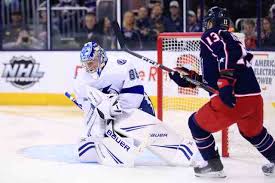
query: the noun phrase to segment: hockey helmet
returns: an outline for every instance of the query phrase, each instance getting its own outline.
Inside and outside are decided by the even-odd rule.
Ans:
[[[80,58],[82,65],[86,70],[86,71],[90,73],[94,73],[97,72],[97,74],[100,74],[103,68],[106,64],[108,60],[104,49],[101,47],[95,42],[91,41],[91,42],[86,43],[82,49],[80,54]]]
[[[213,25],[213,27],[219,27],[225,29],[229,29],[230,19],[228,15],[228,11],[226,9],[215,6],[208,10],[207,14],[204,18],[203,23],[205,28],[207,29],[207,25],[209,21],[211,21]]]

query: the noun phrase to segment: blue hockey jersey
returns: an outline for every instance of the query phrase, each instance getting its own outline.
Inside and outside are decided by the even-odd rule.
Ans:
[[[200,44],[201,48],[200,54],[202,61],[203,78],[208,84],[210,86],[218,90],[217,81],[220,76],[220,71],[227,70],[234,70],[234,78],[236,79],[235,90],[235,96],[240,96],[259,95],[261,91],[253,70],[249,62],[246,58],[247,52],[245,48],[235,35],[225,30],[216,27],[209,29],[203,33]]]

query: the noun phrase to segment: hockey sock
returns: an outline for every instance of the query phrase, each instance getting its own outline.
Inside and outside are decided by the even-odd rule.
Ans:
[[[188,124],[191,131],[193,137],[200,152],[204,160],[208,160],[213,159],[219,156],[215,150],[215,142],[214,138],[212,134],[204,130],[200,127],[198,125],[194,117],[194,114],[192,114],[189,119]]]
[[[268,133],[265,127],[263,127],[262,131],[257,136],[251,137],[247,137],[241,132],[240,132],[243,137],[248,141],[266,158],[270,161],[275,162],[275,145],[273,137]]]

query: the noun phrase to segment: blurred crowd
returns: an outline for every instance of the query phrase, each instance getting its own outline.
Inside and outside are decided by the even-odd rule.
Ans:
[[[108,50],[117,49],[117,42],[111,27],[111,22],[117,18],[108,16],[98,17],[96,9],[96,0],[55,0],[52,6],[57,11],[52,11],[50,38],[52,42],[52,49],[80,49],[84,43],[92,40],[97,42],[103,47]],[[154,1],[153,5],[149,6],[144,6],[123,12],[121,25],[123,33],[127,42],[128,48],[136,50],[142,49],[145,50],[156,49],[156,41],[159,34],[163,32],[183,32],[183,13],[186,13],[187,18],[186,23],[186,32],[202,32],[202,27],[200,5],[193,10],[190,9],[186,12],[182,12],[182,7],[177,0],[170,0],[168,6],[164,6],[160,1]],[[19,9],[11,12],[9,23],[3,21],[2,34],[2,48],[5,50],[15,49],[42,50],[47,48],[47,44],[49,32],[47,30],[48,22],[45,2],[40,4],[37,10],[38,14],[37,22],[23,22],[26,13]],[[269,15],[261,19],[261,35],[259,41],[257,38],[257,33],[256,18],[246,18],[241,21],[240,27],[236,27],[232,21],[230,31],[237,31],[245,34],[245,44],[248,49],[256,49],[260,43],[261,48],[269,48],[274,47],[275,39],[274,27],[275,13],[275,4],[270,7]],[[168,10],[168,13],[164,14],[164,10]],[[203,14],[207,11],[206,7]]]

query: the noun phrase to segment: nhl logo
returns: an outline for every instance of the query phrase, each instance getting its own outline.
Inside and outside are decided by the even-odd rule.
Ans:
[[[19,57],[13,57],[10,61],[10,63],[4,63],[4,68],[3,72],[2,77],[6,79],[6,82],[9,82],[16,87],[23,89],[24,89],[28,88],[32,86],[37,82],[38,82],[40,78],[44,76],[44,72],[39,72],[39,70],[40,64],[35,62],[35,60],[31,57],[26,57],[23,56]]]

